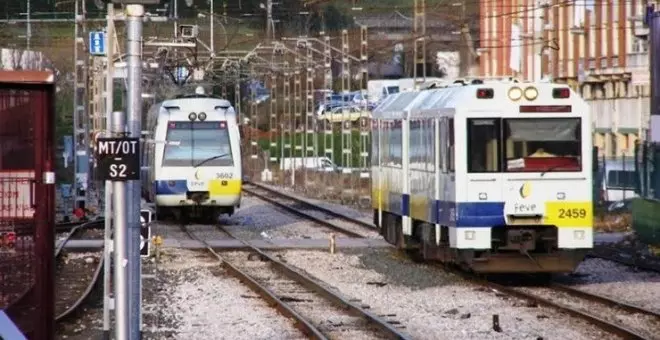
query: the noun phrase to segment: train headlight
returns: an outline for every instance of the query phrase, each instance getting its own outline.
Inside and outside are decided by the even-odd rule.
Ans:
[[[526,99],[531,101],[536,99],[538,96],[538,91],[536,88],[532,87],[527,87],[524,92],[524,95]]]
[[[516,101],[521,99],[523,95],[523,91],[518,87],[513,87],[508,91],[508,95],[511,100]]]
[[[190,121],[194,121],[197,117],[197,114],[195,112],[191,112],[188,117]]]
[[[201,121],[205,121],[205,120],[207,117],[206,113],[202,112],[201,111],[198,115],[198,119]]]

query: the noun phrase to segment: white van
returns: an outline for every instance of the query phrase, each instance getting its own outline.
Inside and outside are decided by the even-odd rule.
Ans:
[[[305,157],[307,158],[299,157],[287,158],[282,158],[280,162],[280,170],[286,171],[292,169],[299,170],[304,169],[321,171],[328,172],[338,171],[339,170],[338,166],[334,163],[327,157]]]
[[[636,176],[634,159],[627,159],[625,160],[606,160],[604,166],[605,171],[601,186],[601,198],[608,203],[619,201],[639,196],[635,192],[637,179]]]

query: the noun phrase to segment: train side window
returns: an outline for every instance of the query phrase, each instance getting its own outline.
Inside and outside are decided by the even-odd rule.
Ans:
[[[390,122],[390,127],[388,137],[389,150],[388,157],[388,161],[386,165],[399,168],[402,167],[402,145],[403,141],[402,134],[402,121],[400,120]]]
[[[439,133],[438,133],[440,156],[439,154],[440,159],[440,163],[441,169],[443,173],[448,173],[448,127],[447,118],[442,117],[439,121],[440,125]]]
[[[436,157],[435,153],[436,147],[434,139],[435,131],[435,125],[434,120],[430,119],[425,120],[426,124],[425,133],[426,133],[424,143],[426,147],[426,158],[425,156],[427,167],[427,171],[433,172],[436,170],[435,165],[435,157]]]
[[[454,122],[454,118],[448,118],[448,131],[447,142],[448,142],[447,146],[448,152],[447,150],[448,156],[448,168],[449,172],[455,172],[455,145]]]
[[[371,165],[374,166],[380,166],[378,159],[380,151],[380,140],[379,136],[378,127],[379,121],[375,120],[373,120],[371,124],[372,128],[371,139],[372,144],[371,161]]]

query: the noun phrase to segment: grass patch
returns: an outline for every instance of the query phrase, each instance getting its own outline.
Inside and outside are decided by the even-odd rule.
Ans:
[[[351,146],[350,148],[351,152],[350,156],[346,155],[342,156],[342,146],[343,141],[341,132],[336,132],[331,135],[326,135],[322,133],[312,134],[308,134],[311,138],[311,145],[314,151],[309,153],[317,154],[319,157],[326,156],[325,149],[333,149],[333,161],[339,166],[349,166],[348,162],[350,161],[350,167],[361,167],[364,158],[360,157],[362,141],[359,131],[352,131],[349,138]],[[283,139],[279,135],[273,140],[277,145],[271,149],[269,137],[262,137],[258,139],[258,144],[263,151],[270,151],[271,157],[281,158],[282,143],[284,140],[284,145],[290,144],[294,154],[290,156],[289,151],[284,150],[285,157],[303,157],[303,149],[299,150],[294,149],[295,145],[304,146],[305,133],[299,133]],[[371,139],[367,135],[366,140],[367,153],[371,151]],[[316,138],[316,147],[313,143]]]

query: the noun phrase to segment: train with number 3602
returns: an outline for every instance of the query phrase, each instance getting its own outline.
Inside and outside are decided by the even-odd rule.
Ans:
[[[573,271],[593,246],[593,166],[592,127],[589,105],[566,85],[543,82],[519,82],[511,79],[503,81],[474,80],[470,82],[458,82],[444,88],[398,93],[387,97],[372,113],[372,191],[373,219],[386,241],[401,248],[420,252],[424,259],[456,264],[471,271],[482,273],[548,273]]]
[[[146,124],[150,135],[150,142],[145,143],[144,163],[148,165],[148,173],[143,177],[146,200],[155,203],[157,218],[173,217],[177,219],[198,217],[210,222],[215,222],[221,213],[233,214],[236,208],[240,207],[242,192],[242,166],[239,127],[234,109],[229,101],[206,94],[203,88],[198,87],[194,93],[181,95],[154,105],[149,111]]]

